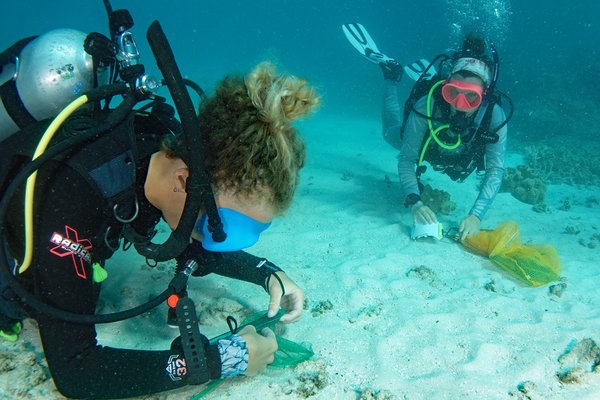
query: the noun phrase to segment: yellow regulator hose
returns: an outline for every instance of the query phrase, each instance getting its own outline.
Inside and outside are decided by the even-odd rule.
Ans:
[[[33,224],[34,192],[37,175],[37,170],[27,179],[26,185],[24,215],[25,221],[25,253],[22,265],[19,268],[18,272],[23,273],[31,264],[33,256],[33,232],[34,228]],[[80,107],[88,101],[88,95],[82,95],[72,102],[57,115],[48,127],[39,142],[33,155],[32,160],[34,160],[43,154],[51,140],[55,134],[67,118]]]

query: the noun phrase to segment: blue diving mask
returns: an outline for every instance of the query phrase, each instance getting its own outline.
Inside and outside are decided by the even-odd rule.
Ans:
[[[208,229],[208,219],[206,213],[201,217],[196,224],[195,231],[203,236],[202,243],[203,248],[209,251],[218,252],[224,252],[235,251],[247,248],[255,244],[258,240],[261,233],[271,225],[271,223],[263,223],[232,209],[226,208],[218,208],[218,212],[223,225],[223,229],[227,236],[224,242],[217,242],[213,241],[212,236]]]

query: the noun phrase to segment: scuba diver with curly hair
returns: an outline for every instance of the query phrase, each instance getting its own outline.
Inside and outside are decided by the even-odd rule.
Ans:
[[[292,122],[316,110],[321,101],[314,88],[301,78],[278,73],[270,63],[262,63],[245,77],[229,76],[218,85],[215,95],[202,101],[198,118],[194,110],[178,109],[181,123],[175,118],[173,108],[162,101],[153,102],[151,111],[131,107],[146,90],[150,80],[119,73],[128,84],[116,83],[129,107],[117,118],[122,106],[111,110],[97,106],[95,101],[77,110],[60,125],[45,154],[30,156],[41,135],[54,127],[46,118],[31,118],[24,124],[17,106],[8,112],[21,130],[2,138],[0,145],[3,157],[2,171],[8,179],[2,185],[0,255],[3,259],[0,306],[0,329],[5,340],[17,341],[23,318],[31,317],[37,321],[45,358],[57,389],[70,398],[109,398],[141,396],[235,375],[257,375],[272,361],[278,344],[269,328],[259,332],[251,325],[213,343],[199,333],[194,308],[186,294],[187,277],[213,273],[261,285],[269,296],[268,317],[274,317],[281,308],[286,311],[279,321],[290,323],[299,319],[303,308],[304,292],[278,267],[267,260],[244,252],[276,218],[288,208],[298,184],[298,172],[304,165],[305,147]],[[106,262],[122,245],[159,261],[177,258],[177,275],[159,299],[137,313],[96,314],[102,282],[107,278]],[[98,343],[95,324],[124,319],[123,315],[137,315],[167,300],[175,311],[181,333],[168,350],[148,350],[107,347]],[[183,233],[181,251],[175,249],[172,257],[160,252],[151,241],[161,217],[175,232],[188,225],[191,233]],[[171,88],[182,81],[179,73],[168,74],[161,68],[177,107],[188,92]],[[113,40],[89,34],[86,39],[86,53],[92,41],[98,53],[111,52]],[[144,74],[133,57],[119,63],[129,73]],[[91,60],[90,54],[83,54],[79,35],[71,44],[77,47],[62,55],[77,55]],[[117,29],[115,36],[131,49],[134,44],[126,29]],[[169,65],[169,52],[159,48],[154,55],[165,70]],[[24,182],[31,171],[38,171],[30,203],[28,199],[29,185]],[[161,33],[153,23],[147,35],[160,43]],[[187,140],[189,128],[198,129],[200,137]],[[98,72],[99,61],[95,58],[86,67]],[[27,222],[27,206],[32,203],[32,225]],[[141,82],[146,85],[134,95],[130,92]],[[197,211],[188,205],[192,198],[198,202]],[[84,145],[74,145],[78,139],[85,135]],[[199,155],[204,167],[195,164]],[[65,73],[83,74],[82,69]],[[29,94],[21,90],[21,101]],[[103,98],[117,95],[103,93]],[[36,51],[49,51],[45,46]]]

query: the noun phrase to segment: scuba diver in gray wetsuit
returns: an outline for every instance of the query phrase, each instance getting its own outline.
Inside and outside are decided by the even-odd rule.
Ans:
[[[346,24],[343,28],[349,41],[365,58],[381,67],[385,81],[382,121],[384,139],[400,152],[398,158],[398,171],[406,208],[410,208],[413,218],[413,237],[426,236],[440,237],[436,215],[421,199],[422,185],[419,179],[427,167],[423,163],[428,162],[434,170],[442,172],[455,181],[462,182],[473,172],[484,175],[478,195],[467,216],[462,219],[458,228],[461,240],[479,231],[480,222],[490,207],[501,186],[504,172],[504,162],[507,145],[507,123],[512,114],[512,103],[509,97],[495,87],[499,71],[498,55],[493,45],[488,46],[480,36],[469,34],[464,40],[461,49],[451,56],[439,55],[429,64],[425,59],[404,67],[393,59],[379,52],[369,35],[360,24]],[[402,111],[397,92],[398,84],[405,74],[416,81]],[[500,102],[504,98],[510,105],[510,112],[507,117]]]

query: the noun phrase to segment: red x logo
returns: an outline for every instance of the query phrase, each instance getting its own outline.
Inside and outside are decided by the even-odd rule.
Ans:
[[[50,239],[51,243],[58,245],[50,249],[50,252],[60,257],[64,257],[71,256],[74,266],[76,274],[80,277],[85,279],[87,277],[85,269],[85,262],[90,263],[91,259],[89,251],[92,247],[91,241],[87,239],[79,239],[78,232],[74,229],[68,226],[65,226],[66,235],[64,236],[56,232],[55,231]]]

